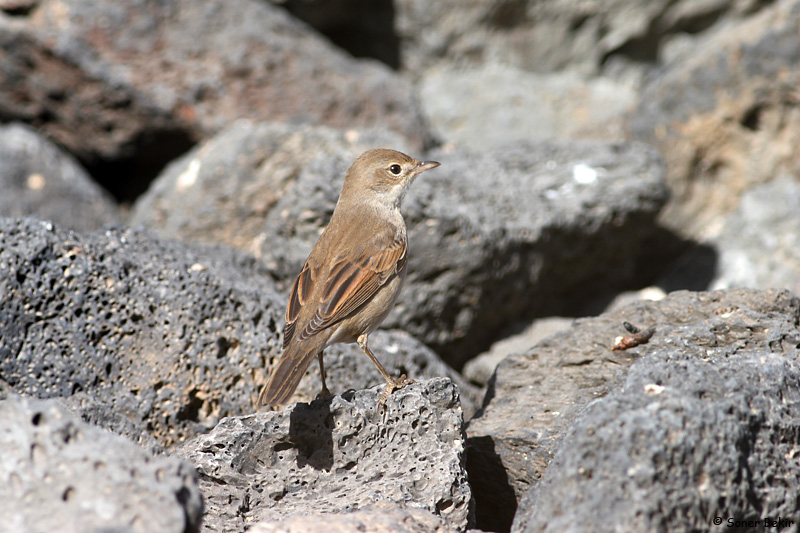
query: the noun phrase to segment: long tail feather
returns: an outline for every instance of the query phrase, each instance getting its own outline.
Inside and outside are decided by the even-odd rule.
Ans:
[[[301,380],[312,361],[323,348],[324,344],[316,343],[304,343],[290,344],[282,355],[268,382],[259,395],[257,409],[267,405],[282,406],[287,403],[297,388]]]

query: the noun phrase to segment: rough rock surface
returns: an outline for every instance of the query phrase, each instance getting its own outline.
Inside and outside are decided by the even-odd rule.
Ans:
[[[722,28],[703,38],[702,46],[689,46],[649,79],[642,91],[639,108],[630,118],[631,133],[635,138],[654,144],[669,163],[667,177],[674,196],[663,216],[665,224],[695,238],[707,238],[718,234],[723,228],[724,215],[735,209],[743,192],[753,186],[773,179],[785,173],[795,174],[800,162],[800,153],[796,149],[800,141],[800,107],[796,93],[800,72],[800,4],[793,0],[775,2],[748,19]]]
[[[754,350],[792,353],[798,343],[798,299],[788,292],[779,290],[761,291],[740,289],[707,293],[677,292],[658,302],[641,301],[595,318],[578,320],[570,330],[547,338],[525,353],[510,355],[498,365],[484,403],[484,409],[468,423],[468,468],[476,501],[477,527],[499,531],[508,530],[520,497],[541,479],[566,434],[592,401],[613,391],[633,361],[651,353],[687,353],[686,358],[701,357],[705,350],[718,359],[747,347]],[[655,327],[655,333],[648,343],[622,351],[610,351],[617,337],[629,335],[623,326],[624,320],[642,329]]]
[[[171,457],[155,457],[126,439],[78,420],[54,400],[37,400],[12,394],[0,400],[0,489],[0,513],[3,531],[85,531],[168,532],[183,533],[199,531],[203,506],[194,469],[184,461]]]
[[[377,406],[382,386],[314,402],[292,404],[283,410],[225,419],[210,433],[196,437],[177,448],[176,453],[197,465],[207,510],[203,526],[210,531],[241,531],[247,523],[282,520],[293,516],[358,510],[380,501],[388,501],[426,510],[440,517],[451,527],[463,531],[468,525],[471,495],[464,468],[462,416],[457,389],[448,379],[440,378],[410,385],[391,394],[380,413]]]
[[[660,158],[642,145],[584,142],[516,144],[501,150],[478,153],[467,151],[435,151],[424,156],[441,162],[442,166],[416,180],[405,200],[404,211],[409,228],[409,278],[385,327],[400,327],[426,343],[457,368],[488,345],[508,322],[546,312],[557,313],[575,307],[575,297],[588,285],[616,286],[631,278],[638,255],[633,251],[655,231],[653,221],[666,198]],[[300,174],[295,185],[280,198],[265,220],[262,256],[270,269],[287,285],[293,281],[336,203],[344,173],[351,161],[329,159],[312,161]]]
[[[26,219],[0,219],[0,333],[0,376],[17,391],[40,397],[70,396],[83,391],[146,428],[166,446],[214,426],[221,417],[250,412],[259,386],[263,383],[269,355],[280,353],[279,325],[284,305],[255,260],[222,248],[192,248],[177,242],[161,241],[141,230],[119,229],[84,235],[68,232],[50,223]]]
[[[643,356],[630,367],[624,386],[589,406],[565,438],[539,485],[523,500],[514,523],[514,531],[721,531],[731,529],[729,518],[744,524],[749,520],[758,530],[796,530],[800,489],[800,466],[797,461],[800,439],[800,300],[786,291],[728,291],[678,297],[704,315],[666,329],[641,351]],[[780,517],[792,521],[777,526]]]
[[[44,138],[34,129],[23,124],[12,124],[0,127],[0,216],[13,217],[35,215],[71,229],[79,231],[93,230],[118,221],[120,217],[118,208],[108,193],[101,189],[72,157]]]

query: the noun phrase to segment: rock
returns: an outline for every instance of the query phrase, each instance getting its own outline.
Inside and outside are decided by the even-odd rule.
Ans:
[[[116,222],[120,219],[118,208],[108,193],[101,189],[73,158],[45,139],[34,129],[22,124],[0,125],[0,188],[4,192],[0,197],[0,216],[15,217],[33,215],[49,220],[73,230],[82,231],[97,229]]]
[[[165,446],[154,437],[148,430],[147,425],[130,417],[130,410],[126,411],[119,410],[117,398],[118,391],[111,391],[107,393],[96,395],[91,392],[82,391],[65,398],[58,398],[59,403],[68,409],[77,417],[84,422],[100,427],[127,438],[154,455],[163,455],[167,453]]]
[[[142,191],[119,177],[124,172],[142,188],[143,172],[151,178],[166,162],[187,150],[193,143],[239,118],[325,124],[342,127],[378,124],[408,137],[420,146],[430,139],[415,104],[412,85],[378,62],[352,59],[281,9],[257,0],[216,0],[200,3],[189,0],[176,0],[142,5],[103,1],[73,0],[40,0],[36,9],[13,18],[0,17],[0,71],[9,82],[0,87],[0,116],[35,123],[50,138],[64,146],[86,164],[108,172],[104,179],[130,198]]]
[[[50,223],[26,219],[0,219],[0,293],[3,299],[0,320],[0,373],[15,391],[39,397],[66,397],[85,392],[111,412],[126,416],[167,446],[213,427],[221,417],[251,412],[258,389],[265,382],[267,362],[280,353],[280,327],[284,305],[256,260],[225,248],[190,247],[177,242],[161,241],[143,230],[115,228],[101,233],[80,234],[69,232]],[[110,419],[108,428],[118,424]]]
[[[800,4],[793,1],[770,2],[757,14],[741,22],[725,26],[703,39],[702,45],[689,47],[648,80],[642,91],[640,107],[629,119],[631,134],[636,138],[654,144],[668,161],[667,179],[673,192],[671,201],[662,217],[664,225],[683,235],[702,241],[715,237],[722,231],[726,215],[736,208],[743,193],[755,185],[769,181],[783,174],[794,175],[800,163],[800,156],[795,148],[800,142],[800,115],[797,111],[796,90],[800,69],[800,44],[797,28],[800,23]]]
[[[512,531],[680,531],[713,530],[718,516],[727,528],[750,521],[757,527],[787,529],[796,524],[797,502],[800,497],[800,467],[794,457],[800,442],[800,329],[800,300],[787,291],[731,291],[700,294],[687,310],[706,309],[707,317],[688,321],[665,330],[642,350],[642,357],[631,366],[624,384],[588,407],[566,437],[539,484],[522,500]],[[686,300],[687,294],[665,300]]]
[[[568,431],[593,401],[616,390],[633,362],[651,353],[684,353],[687,360],[707,352],[717,358],[729,356],[746,347],[753,350],[790,352],[800,338],[797,328],[800,301],[789,292],[778,290],[759,291],[741,289],[707,293],[675,292],[658,302],[641,301],[595,318],[577,320],[573,328],[549,337],[524,353],[510,355],[499,364],[491,381],[482,411],[468,423],[467,463],[476,502],[476,517],[478,528],[507,532],[521,497],[542,478]],[[624,320],[642,329],[654,327],[655,333],[648,343],[622,351],[611,351],[617,336],[630,335],[623,326]],[[594,522],[575,521],[576,527],[587,527]]]
[[[765,5],[751,0],[722,1],[714,0],[700,2],[691,0],[648,2],[639,0],[616,0],[612,2],[585,2],[581,0],[451,0],[432,3],[422,0],[398,0],[395,4],[395,27],[399,45],[401,66],[408,71],[417,72],[438,64],[477,64],[485,62],[499,62],[532,71],[576,70],[589,74],[624,67],[637,70],[644,64],[657,61],[673,39],[682,36],[695,36],[716,27],[723,27],[749,15]]]
[[[173,457],[156,457],[123,438],[77,420],[54,400],[37,400],[12,394],[0,401],[0,445],[3,451],[0,463],[0,513],[5,531],[63,531],[198,532],[200,528],[203,506],[195,472],[186,462]]]
[[[633,278],[638,247],[655,231],[653,220],[666,199],[659,156],[640,145],[587,142],[548,142],[513,145],[504,149],[477,153],[464,150],[431,152],[423,157],[440,161],[443,165],[415,182],[405,200],[404,211],[409,228],[409,278],[385,327],[404,329],[436,351],[455,368],[490,345],[505,325],[538,315],[566,313],[586,294],[586,285],[613,287]],[[262,255],[269,269],[288,286],[295,278],[335,205],[345,170],[352,161],[327,159],[310,162],[301,172],[294,186],[286,191],[266,217]]]
[[[720,235],[712,242],[719,251],[719,259],[716,276],[712,284],[712,288],[745,287],[765,288],[774,287],[785,287],[796,294],[800,294],[800,227],[797,222],[797,216],[800,211],[800,186],[795,179],[785,176],[768,183],[753,187],[742,195],[740,206],[729,216]]]
[[[266,217],[283,193],[294,185],[298,175],[309,162],[319,159],[322,165],[331,160],[331,165],[338,165],[340,159],[354,159],[365,150],[378,146],[406,149],[406,140],[385,130],[338,130],[326,127],[263,123],[239,120],[171,164],[136,202],[131,212],[131,224],[151,227],[164,237],[211,243],[223,243],[259,255],[263,246],[270,246],[263,231]]]
[[[206,503],[205,528],[215,531],[241,531],[245,524],[283,520],[299,515],[339,513],[360,510],[377,502],[385,501],[433,513],[454,529],[465,530],[469,519],[470,490],[463,465],[463,428],[457,388],[448,379],[440,378],[410,385],[393,393],[386,401],[384,412],[377,413],[377,405],[383,386],[305,404],[293,404],[280,411],[223,419],[216,428],[181,445],[175,452],[196,465]]]
[[[403,533],[454,533],[456,530],[449,527],[438,517],[426,511],[385,501],[379,501],[360,510],[334,515],[319,515],[297,516],[276,522],[261,522],[248,529],[248,533],[348,533],[356,531]]]
[[[572,72],[536,74],[503,65],[490,64],[469,68],[444,68],[427,71],[420,81],[420,103],[433,131],[440,139],[478,151],[501,148],[511,143],[527,140],[562,139],[590,139],[621,140],[625,138],[626,114],[634,109],[638,101],[633,86],[607,78],[598,77],[592,78],[580,76]]]

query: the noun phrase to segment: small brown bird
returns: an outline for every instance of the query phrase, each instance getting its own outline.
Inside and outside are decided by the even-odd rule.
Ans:
[[[347,172],[339,199],[329,223],[312,250],[292,288],[286,312],[282,357],[258,399],[258,406],[270,405],[279,406],[287,403],[314,357],[318,358],[322,382],[322,396],[330,396],[325,381],[323,350],[332,344],[357,342],[385,378],[387,385],[381,399],[381,403],[395,390],[411,383],[404,374],[397,379],[392,378],[369,349],[368,336],[388,316],[407,274],[407,231],[400,207],[408,187],[421,172],[439,166],[438,162],[416,160],[402,153],[385,148],[365,152],[357,158]]]

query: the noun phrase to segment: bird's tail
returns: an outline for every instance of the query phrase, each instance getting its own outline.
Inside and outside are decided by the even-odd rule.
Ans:
[[[309,366],[315,357],[324,347],[324,343],[292,343],[286,348],[266,385],[260,393],[257,404],[257,409],[266,405],[277,406],[282,406],[287,403],[295,391]]]

